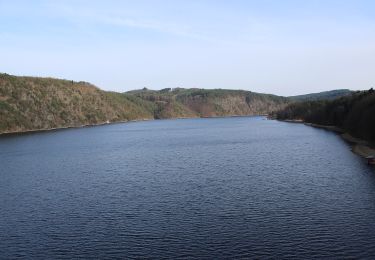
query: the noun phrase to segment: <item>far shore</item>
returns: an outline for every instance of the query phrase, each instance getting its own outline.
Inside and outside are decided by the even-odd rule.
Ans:
[[[375,156],[375,150],[371,145],[370,143],[365,140],[358,138],[354,137],[348,133],[344,130],[336,126],[324,125],[315,124],[311,123],[307,123],[302,120],[298,119],[299,120],[277,120],[279,121],[291,123],[300,123],[309,126],[317,128],[319,128],[327,130],[332,131],[340,135],[342,139],[351,144],[351,148],[352,152],[364,158],[372,156]]]

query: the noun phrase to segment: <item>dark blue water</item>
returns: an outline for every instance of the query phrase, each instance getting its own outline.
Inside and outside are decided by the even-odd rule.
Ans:
[[[300,125],[265,120],[261,117],[239,118],[168,120],[132,123],[4,137],[0,137],[0,258],[126,258],[278,258],[312,258],[375,257],[375,170],[350,151],[348,145],[332,132]]]

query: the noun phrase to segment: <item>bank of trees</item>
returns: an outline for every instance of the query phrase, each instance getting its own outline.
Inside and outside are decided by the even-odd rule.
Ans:
[[[360,91],[356,92],[351,95],[328,101],[314,101],[298,102],[290,104],[286,108],[276,112],[274,115],[277,119],[283,120],[290,119],[290,120],[299,119],[309,123],[312,123],[324,125],[333,125],[344,129],[353,135],[367,140],[371,142],[375,143],[375,91],[371,89],[367,91]]]

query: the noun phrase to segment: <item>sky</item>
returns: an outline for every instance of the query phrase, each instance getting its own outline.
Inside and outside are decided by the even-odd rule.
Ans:
[[[145,87],[155,89],[180,87],[240,89],[287,96],[343,88],[356,89],[368,89],[375,86],[375,1],[370,0],[176,0],[86,1],[82,0],[66,1],[35,1],[0,0],[0,72],[16,75],[51,77],[90,82],[103,89],[121,92]]]

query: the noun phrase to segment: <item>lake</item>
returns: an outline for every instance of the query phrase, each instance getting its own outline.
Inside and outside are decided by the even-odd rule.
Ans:
[[[375,257],[375,170],[362,159],[351,152],[348,145],[335,133],[302,125],[267,120],[263,117],[235,117],[227,118],[165,120],[119,124],[0,137],[0,258],[101,258],[271,258],[283,259],[298,258],[342,258],[346,256],[361,258]]]

